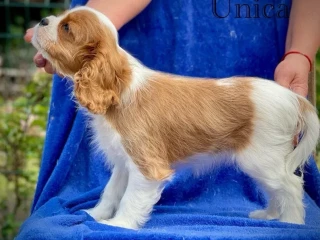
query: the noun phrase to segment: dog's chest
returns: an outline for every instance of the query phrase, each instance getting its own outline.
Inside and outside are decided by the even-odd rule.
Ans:
[[[122,144],[121,137],[118,133],[109,123],[103,116],[93,115],[91,121],[91,125],[94,134],[93,139],[93,144],[101,151],[107,156],[107,161],[112,165],[120,163],[124,163],[130,159]]]

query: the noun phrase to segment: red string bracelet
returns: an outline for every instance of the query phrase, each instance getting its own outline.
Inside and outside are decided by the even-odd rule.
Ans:
[[[308,61],[310,65],[310,73],[312,69],[312,62],[309,56],[298,51],[290,51],[286,53],[285,53],[281,61],[283,61],[286,57],[287,56],[291,54],[299,54],[307,58]]]

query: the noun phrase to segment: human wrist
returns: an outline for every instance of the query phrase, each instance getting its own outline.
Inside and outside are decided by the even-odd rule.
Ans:
[[[298,50],[289,50],[283,55],[282,60],[282,61],[286,59],[286,60],[290,60],[296,62],[297,62],[302,65],[306,67],[310,71],[312,70],[313,62],[313,58],[312,58],[303,52],[302,52]]]
[[[318,45],[316,45],[311,42],[308,45],[304,44],[300,44],[296,42],[298,41],[294,41],[286,48],[286,52],[295,51],[301,52],[302,53],[306,55],[313,61],[315,57],[318,50]]]

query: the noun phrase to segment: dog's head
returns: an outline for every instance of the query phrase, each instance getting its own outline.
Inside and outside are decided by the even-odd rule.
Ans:
[[[100,13],[92,9],[85,7],[81,7],[68,11],[58,17],[52,16],[43,19],[36,25],[33,38],[32,43],[42,54],[46,58],[50,61],[55,69],[60,73],[73,79],[75,83],[75,94],[80,104],[87,108],[92,112],[98,114],[104,114],[110,106],[118,104],[120,96],[129,83],[130,71],[125,53],[121,50],[118,44],[117,30],[107,17]]]

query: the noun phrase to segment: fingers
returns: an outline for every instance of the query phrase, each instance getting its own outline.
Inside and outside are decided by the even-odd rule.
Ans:
[[[291,83],[295,76],[295,72],[291,71],[292,70],[288,68],[291,66],[288,66],[284,63],[286,62],[281,62],[277,67],[275,71],[274,78],[277,83],[284,87],[289,88]]]
[[[299,58],[288,57],[288,58],[281,62],[280,62],[275,71],[274,77],[276,82],[282,86],[287,88],[296,93],[302,96],[306,97],[308,93],[308,75],[309,69],[301,63],[299,62]]]
[[[308,71],[309,71],[308,67],[304,66],[304,64],[299,62],[299,58],[289,57],[283,61],[279,63],[275,71],[274,77],[276,82],[282,86],[287,88],[296,93],[302,96],[306,97],[308,93]],[[294,137],[293,141],[293,145],[296,146],[298,143],[299,139],[299,135],[298,135]]]
[[[292,86],[291,89],[292,91],[302,96],[307,97],[308,93],[308,86],[304,87],[298,86]]]
[[[54,74],[55,72],[54,68],[53,67],[50,62],[45,59],[41,54],[41,53],[38,52],[34,57],[33,60],[35,64],[38,68],[44,68],[45,71],[50,74]]]
[[[33,59],[33,60],[35,64],[38,68],[42,68],[45,67],[45,66],[47,63],[46,59],[38,52],[37,52]]]
[[[54,74],[55,72],[55,70],[49,61],[46,61],[46,65],[44,67],[45,71],[50,74]]]
[[[29,28],[26,32],[26,34],[24,36],[24,40],[29,43],[30,43],[34,33],[34,28]]]

